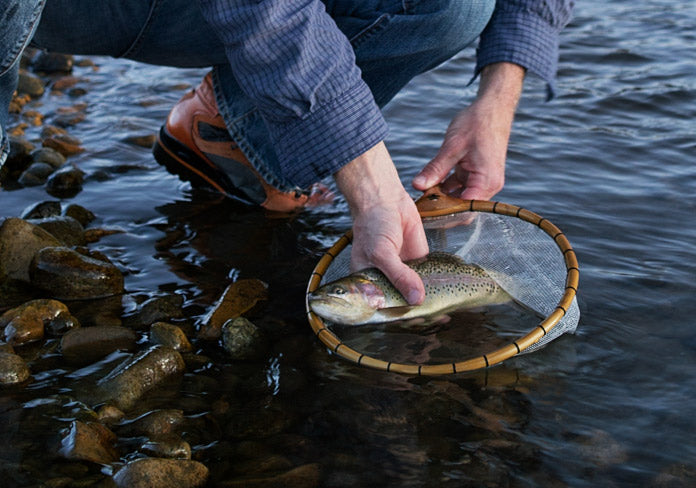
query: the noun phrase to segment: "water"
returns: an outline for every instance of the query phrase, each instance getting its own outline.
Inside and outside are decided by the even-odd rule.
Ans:
[[[543,350],[481,373],[450,378],[411,378],[362,369],[327,353],[310,332],[302,311],[305,282],[321,251],[351,225],[344,202],[290,220],[275,219],[193,190],[157,165],[148,150],[124,142],[125,137],[153,133],[186,86],[196,84],[204,71],[167,69],[97,58],[98,71],[80,67],[75,73],[88,79],[87,119],[70,130],[83,141],[86,152],[70,159],[90,176],[101,170],[109,179],[89,178],[80,194],[67,201],[82,204],[99,216],[95,225],[125,230],[92,246],[111,257],[125,271],[128,301],[173,290],[185,296],[187,314],[194,323],[209,309],[228,283],[239,278],[259,278],[270,284],[270,301],[260,322],[274,329],[276,340],[265,360],[239,365],[209,346],[202,347],[215,361],[206,371],[188,374],[188,386],[173,400],[152,400],[153,408],[174,403],[193,419],[204,418],[218,401],[231,404],[223,425],[204,425],[188,434],[196,458],[211,468],[211,484],[235,477],[233,454],[252,439],[289,458],[294,466],[319,462],[323,486],[664,486],[693,486],[696,475],[695,407],[696,403],[696,332],[693,276],[696,271],[696,167],[693,162],[696,145],[696,8],[691,1],[603,2],[588,0],[577,5],[574,22],[563,32],[557,99],[545,104],[543,83],[529,77],[510,143],[506,187],[496,198],[537,211],[564,230],[577,252],[581,270],[579,300],[582,316],[576,335],[562,337]],[[475,87],[465,87],[471,72],[473,49],[412,82],[385,111],[391,126],[389,146],[406,183],[435,152],[450,117],[474,95]],[[66,462],[39,455],[48,434],[36,426],[37,410],[46,397],[73,390],[69,366],[45,361],[31,388],[4,393],[0,407],[6,479],[19,486],[33,485]],[[40,188],[1,192],[0,217],[17,215],[33,203],[51,198]],[[67,98],[44,96],[41,109],[49,118],[57,106],[74,103]],[[82,477],[98,480],[99,470],[84,468]]]

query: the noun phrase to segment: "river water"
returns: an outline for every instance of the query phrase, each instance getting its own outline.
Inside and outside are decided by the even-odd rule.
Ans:
[[[696,7],[692,1],[649,0],[644,2],[588,0],[577,4],[573,23],[563,32],[557,98],[546,104],[544,83],[530,77],[517,116],[509,149],[506,186],[496,199],[528,208],[550,219],[565,232],[577,253],[581,271],[579,295],[581,318],[576,334],[563,336],[542,350],[479,373],[442,378],[414,378],[360,368],[329,353],[312,335],[303,311],[306,282],[322,251],[351,226],[346,205],[340,198],[332,207],[309,212],[292,219],[278,219],[189,187],[155,163],[148,149],[126,142],[128,137],[153,134],[178,98],[204,74],[204,70],[178,70],[92,57],[98,68],[75,68],[75,75],[85,78],[87,118],[69,130],[87,149],[69,160],[88,174],[82,192],[64,202],[81,204],[98,215],[96,225],[123,230],[91,246],[109,256],[126,274],[126,304],[170,291],[184,296],[187,319],[195,326],[231,281],[256,277],[269,284],[269,301],[257,321],[272,332],[274,343],[263,360],[240,364],[226,358],[215,346],[198,346],[213,359],[207,367],[187,376],[189,387],[173,393],[165,402],[198,419],[222,402],[232,405],[227,423],[189,434],[194,457],[211,469],[211,485],[241,475],[233,469],[242,447],[282,453],[296,466],[318,462],[322,486],[693,486],[696,482],[696,307],[694,279],[696,272]],[[435,152],[451,116],[474,96],[475,86],[468,86],[474,52],[471,48],[447,64],[414,80],[384,111],[392,129],[388,145],[406,183]],[[5,440],[6,479],[19,486],[38,486],[47,463],[36,446],[42,438],[28,411],[43,398],[72,391],[71,368],[63,365],[45,371],[23,392],[10,394],[24,402],[27,413],[0,409]],[[52,199],[41,186],[1,192],[0,217],[16,216],[36,202]],[[48,120],[59,106],[76,102],[49,93],[40,100]],[[99,481],[92,470],[82,486]]]

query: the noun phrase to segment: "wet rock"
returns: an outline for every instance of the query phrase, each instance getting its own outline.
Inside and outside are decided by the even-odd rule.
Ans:
[[[320,470],[318,464],[307,464],[293,469],[277,476],[251,478],[247,478],[236,480],[232,480],[221,482],[218,486],[226,488],[311,488],[319,486],[320,482]]]
[[[7,218],[0,227],[0,282],[6,277],[29,282],[29,269],[35,254],[40,250],[47,247],[60,245],[59,241],[48,232],[24,220],[17,218]]]
[[[0,351],[0,386],[4,386],[15,385],[23,383],[29,379],[31,375],[30,371],[25,361],[20,356],[13,353],[5,352]]]
[[[149,326],[154,323],[160,321],[164,321],[183,317],[183,296],[176,294],[170,294],[149,299],[142,303],[135,314],[128,317],[125,320],[126,325],[133,327]]]
[[[31,220],[30,223],[38,226],[50,233],[66,246],[71,247],[85,245],[85,241],[84,230],[81,224],[74,218],[67,216],[53,216],[39,220]]]
[[[48,292],[54,298],[67,300],[74,299],[97,298],[121,294],[124,289],[123,277],[120,271],[112,264],[86,256],[65,247],[47,247],[39,251],[32,261],[30,275],[32,284]]]
[[[69,305],[71,312],[80,322],[84,326],[121,326],[122,322],[121,317],[123,313],[123,297],[119,295],[95,299],[71,301]]]
[[[64,165],[66,161],[66,157],[54,149],[47,147],[42,147],[33,151],[31,154],[32,161],[46,163],[57,169]]]
[[[92,243],[100,241],[104,237],[112,235],[117,234],[123,233],[124,231],[120,229],[112,229],[94,228],[86,229],[84,234],[86,243]]]
[[[13,181],[17,179],[22,172],[28,168],[32,161],[30,154],[34,150],[35,146],[24,138],[10,135],[10,151],[5,162],[0,168],[0,182]]]
[[[109,464],[119,459],[119,455],[113,445],[117,438],[115,434],[102,424],[94,422],[89,422],[73,421],[68,432],[63,439],[60,454],[67,459],[87,461],[100,464]]]
[[[580,453],[585,460],[595,466],[600,467],[607,467],[624,463],[628,458],[628,453],[625,447],[623,446],[607,432],[602,430],[596,429],[592,434],[581,437]]]
[[[119,426],[118,433],[123,436],[128,436],[145,435],[149,437],[156,437],[167,434],[179,432],[183,427],[185,419],[183,411],[176,409],[164,409],[150,412],[132,421],[126,422]]]
[[[179,378],[185,370],[185,364],[179,353],[170,348],[160,346],[156,346],[135,356],[118,367],[101,380],[99,384],[112,404],[118,408],[125,411],[135,406],[140,399],[149,391],[156,388],[172,378]]]
[[[64,91],[72,87],[83,80],[81,78],[74,76],[63,76],[54,81],[52,85],[52,89],[60,91]]]
[[[25,210],[22,215],[22,218],[27,220],[36,219],[41,219],[60,215],[61,211],[61,203],[58,201],[45,201],[32,206]]]
[[[189,443],[176,434],[164,434],[149,440],[141,446],[141,451],[147,455],[152,457],[174,459],[191,459],[191,448]]]
[[[94,326],[78,328],[68,332],[62,337],[60,347],[65,360],[72,364],[80,365],[89,364],[98,360],[117,350],[132,351],[136,348],[137,337],[133,331],[124,327],[114,326]]]
[[[251,279],[243,279],[229,285],[224,292],[222,296],[213,309],[203,321],[204,325],[201,328],[198,334],[200,338],[210,340],[215,340],[220,338],[222,334],[222,326],[229,320],[240,316],[251,309],[261,300],[267,300],[267,284],[259,280]]]
[[[156,344],[171,347],[171,348],[181,352],[190,352],[192,347],[182,329],[175,325],[164,322],[154,322],[150,328],[150,341]]]
[[[25,187],[38,186],[42,185],[46,182],[48,177],[54,172],[54,168],[50,164],[40,162],[38,163],[33,163],[22,173],[18,179],[18,182]]]
[[[286,457],[274,454],[271,454],[259,459],[252,459],[245,461],[240,461],[236,462],[233,468],[235,472],[246,476],[253,475],[257,475],[263,473],[274,472],[276,473],[291,470],[293,466],[290,460]]]
[[[38,126],[42,125],[44,116],[42,113],[36,110],[25,110],[22,114],[22,119],[26,120],[33,126]]]
[[[84,172],[74,167],[66,167],[57,171],[50,176],[46,183],[46,191],[52,196],[60,198],[69,198],[74,196],[81,191],[84,180]]]
[[[74,60],[72,55],[53,52],[42,52],[34,59],[33,66],[34,71],[41,72],[49,74],[54,73],[69,73],[72,71]]]
[[[0,329],[4,329],[5,340],[11,344],[19,345],[42,339],[46,330],[53,334],[62,334],[74,328],[80,327],[76,318],[71,315],[66,305],[56,300],[44,299],[36,299],[7,311],[0,318]]]
[[[129,136],[124,139],[124,142],[133,145],[146,148],[151,148],[155,141],[155,134],[146,134],[148,135]]]
[[[0,341],[0,353],[9,353],[13,354],[15,353],[14,349],[11,344],[9,344],[3,341]]]
[[[55,132],[59,129],[54,127],[51,131],[54,134],[43,138],[42,143],[43,146],[53,149],[66,157],[77,154],[84,151],[80,140],[65,133]]]
[[[80,205],[76,204],[70,204],[65,211],[65,215],[73,218],[79,222],[84,228],[89,224],[96,218],[93,212]]]
[[[114,474],[113,480],[118,488],[168,488],[172,487],[183,488],[191,488],[204,486],[208,477],[208,469],[200,462],[188,460],[180,460],[149,458],[144,458],[130,462]]]
[[[259,329],[251,322],[242,316],[228,321],[223,325],[222,332],[222,336],[223,346],[232,359],[241,360],[257,358],[263,355],[267,342]]]
[[[18,83],[16,89],[19,94],[26,94],[33,98],[40,98],[45,92],[44,82],[39,77],[24,70],[20,70],[19,73]]]
[[[98,421],[105,425],[110,426],[118,423],[125,417],[125,413],[119,409],[111,405],[106,404],[102,406],[97,412],[97,417]]]

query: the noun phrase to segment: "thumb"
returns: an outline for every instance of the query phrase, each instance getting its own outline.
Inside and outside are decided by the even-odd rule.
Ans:
[[[458,155],[447,147],[447,145],[443,145],[438,153],[419,173],[414,179],[412,183],[413,187],[418,190],[424,191],[439,183],[445,178],[460,159],[462,155]]]
[[[394,286],[404,297],[410,305],[417,305],[422,303],[425,297],[425,292],[423,283],[418,274],[399,259],[395,258],[376,264]]]

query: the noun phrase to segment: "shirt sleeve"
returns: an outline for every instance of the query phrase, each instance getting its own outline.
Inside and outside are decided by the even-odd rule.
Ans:
[[[574,4],[574,0],[497,0],[495,9],[491,19],[481,35],[478,51],[474,79],[486,65],[498,62],[509,62],[517,64],[546,81],[547,85],[547,99],[552,98],[555,94],[555,78],[557,69],[559,46],[559,34],[569,21]]]
[[[303,188],[333,173],[386,137],[387,125],[368,87],[362,79],[350,43],[327,13],[320,0],[200,0],[203,15],[223,42],[236,79],[244,92],[255,104],[265,122],[278,157],[282,174],[289,182]]]

